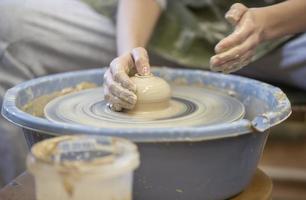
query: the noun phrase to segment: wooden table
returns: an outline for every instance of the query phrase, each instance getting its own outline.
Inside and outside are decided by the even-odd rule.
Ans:
[[[9,184],[0,190],[0,200],[35,200],[34,183],[32,176],[25,172],[18,177]],[[272,191],[272,182],[270,178],[260,170],[257,171],[250,185],[245,191],[230,200],[270,200]]]
[[[35,198],[34,185],[34,181],[31,175],[30,175],[26,172],[25,172],[19,176],[14,180],[10,183],[0,190],[0,200],[34,200]]]

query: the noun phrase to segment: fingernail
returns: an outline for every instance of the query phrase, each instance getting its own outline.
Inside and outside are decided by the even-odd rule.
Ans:
[[[222,45],[218,44],[215,46],[215,52],[217,53],[221,52],[222,48]]]
[[[143,67],[143,75],[147,75],[151,72],[149,72],[149,68],[147,67]]]

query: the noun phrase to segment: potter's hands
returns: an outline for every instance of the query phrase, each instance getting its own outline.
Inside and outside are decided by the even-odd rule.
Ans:
[[[221,71],[227,73],[236,71],[249,64],[255,51],[256,46],[262,41],[261,37],[263,30],[264,19],[261,15],[259,9],[255,8],[250,9],[239,3],[235,3],[226,14],[225,17],[235,28],[234,32],[227,37],[222,40],[216,45],[215,49],[216,55],[211,58],[210,63],[211,70],[216,71]]]
[[[110,64],[110,66],[105,73],[104,78],[104,92],[105,98],[109,103],[112,109],[116,111],[120,111],[123,109],[132,109],[135,105],[137,100],[137,96],[135,95],[136,89],[135,84],[131,81],[129,77],[137,73],[141,75],[145,75],[150,74],[150,68],[148,56],[147,52],[143,47],[134,48],[130,53],[126,53],[114,59]]]

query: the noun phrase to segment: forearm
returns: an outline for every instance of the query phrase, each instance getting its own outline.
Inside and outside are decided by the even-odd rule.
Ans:
[[[131,50],[136,47],[145,47],[148,42],[153,31],[155,25],[161,13],[161,8],[155,0],[120,0],[119,3],[117,19],[117,51],[118,55],[120,55]]]
[[[255,9],[261,17],[263,17],[264,24],[263,26],[262,39],[263,41],[272,39],[284,36],[301,32],[306,31],[306,0],[289,0],[278,4],[267,7]]]

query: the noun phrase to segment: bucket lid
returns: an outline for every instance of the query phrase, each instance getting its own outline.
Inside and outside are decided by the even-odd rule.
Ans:
[[[63,136],[45,140],[34,145],[31,150],[27,162],[29,170],[34,174],[42,171],[40,165],[45,167],[42,169],[52,168],[62,173],[77,173],[101,175],[109,177],[121,174],[125,172],[134,170],[139,164],[139,154],[136,145],[125,139],[110,137],[97,136],[79,135],[75,135],[73,136]]]

